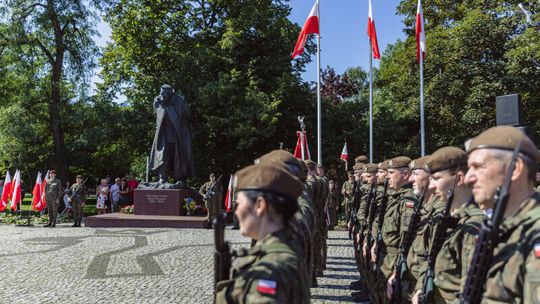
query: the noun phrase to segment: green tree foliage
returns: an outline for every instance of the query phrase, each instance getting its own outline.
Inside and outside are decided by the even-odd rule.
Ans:
[[[130,1],[119,0],[108,4],[105,18],[112,26],[112,41],[106,48],[102,59],[104,83],[101,92],[110,96],[120,93],[125,95],[141,119],[131,125],[132,134],[139,134],[139,145],[131,145],[141,154],[148,154],[154,126],[151,104],[161,85],[167,82],[188,99],[194,118],[194,150],[196,166],[199,176],[206,176],[209,171],[233,172],[241,166],[248,164],[263,153],[279,147],[280,142],[294,142],[297,115],[314,111],[308,87],[302,83],[299,76],[309,52],[292,64],[289,56],[299,31],[298,27],[287,19],[291,9],[280,1],[259,0],[247,1]]]

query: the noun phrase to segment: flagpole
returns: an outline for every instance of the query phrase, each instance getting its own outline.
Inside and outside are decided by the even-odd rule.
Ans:
[[[318,13],[319,27],[319,33],[317,36],[317,42],[318,40],[317,47],[317,163],[322,166],[322,140],[321,111],[321,106],[320,83],[320,73],[321,69],[320,50],[320,23],[321,25],[320,16],[320,6],[317,6]]]
[[[370,80],[369,93],[369,157],[370,163],[373,163],[373,71],[372,67],[373,51],[372,44],[370,38],[369,48],[370,46],[369,69]]]
[[[423,53],[421,49],[420,50],[419,56],[420,60],[420,113],[420,117],[421,139],[421,157],[425,156],[425,129],[424,108],[424,95],[423,62]]]

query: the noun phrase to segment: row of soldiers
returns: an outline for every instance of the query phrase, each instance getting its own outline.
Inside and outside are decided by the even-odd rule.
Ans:
[[[499,126],[487,130],[466,143],[466,150],[451,146],[440,148],[430,155],[413,160],[402,155],[376,164],[367,163],[367,157],[361,155],[355,159],[354,173],[343,186],[349,228],[352,235],[357,268],[361,279],[350,284],[355,302],[383,303],[475,303],[481,299],[481,303],[540,303],[540,195],[533,190],[540,154],[533,142],[522,132],[510,126]],[[494,205],[507,175],[510,182],[506,207],[498,217],[503,219],[496,237],[487,241],[479,240],[479,233],[496,222],[492,217]],[[493,254],[489,253],[487,265],[474,265],[476,246],[493,246]],[[480,289],[481,298],[471,301],[466,299],[472,288]],[[516,153],[515,167],[510,167],[514,148]]]

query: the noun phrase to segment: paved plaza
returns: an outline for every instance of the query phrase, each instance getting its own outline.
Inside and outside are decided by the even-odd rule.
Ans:
[[[61,225],[54,229],[35,227],[18,227],[11,225],[0,225],[0,271],[4,287],[0,293],[0,303],[175,303],[212,303],[213,283],[213,230],[184,229],[72,228],[67,225]],[[328,262],[324,277],[319,279],[319,288],[311,289],[313,303],[336,303],[351,302],[348,283],[356,278],[352,247],[345,231],[331,231],[328,242]],[[249,246],[249,240],[239,234],[238,230],[226,230],[226,238],[235,246]]]

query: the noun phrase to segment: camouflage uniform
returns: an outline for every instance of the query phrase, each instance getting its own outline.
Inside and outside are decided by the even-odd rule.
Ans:
[[[462,290],[472,257],[478,233],[485,216],[476,203],[470,202],[461,207],[456,216],[458,219],[457,227],[450,231],[437,256],[434,271],[435,275],[434,282],[434,303],[455,303],[459,302],[458,295]],[[416,289],[421,291],[426,272],[422,272],[416,284]]]
[[[322,177],[316,176],[316,177],[322,188],[321,201],[320,203],[322,207],[322,220],[320,224],[320,228],[322,233],[321,238],[321,269],[326,270],[327,248],[328,225],[327,218],[328,217],[327,210],[327,202],[329,194],[328,177]]]
[[[500,241],[495,249],[491,267],[488,272],[482,303],[540,303],[540,194],[535,193],[523,202],[515,213],[505,218],[501,226]]]
[[[336,226],[337,222],[337,209],[339,206],[339,197],[336,186],[334,187],[332,191],[329,192],[329,194],[327,202],[327,206],[328,212],[330,219],[330,227]]]
[[[258,241],[255,246],[248,250],[247,255],[240,259],[232,271],[232,279],[219,282],[217,286],[216,303],[310,303],[310,294],[307,273],[303,259],[301,245],[288,227],[267,236],[263,239]]]
[[[55,226],[57,215],[59,204],[59,200],[63,194],[61,181],[55,177],[48,180],[47,178],[44,191],[45,193],[45,197],[48,213],[49,223],[53,226]]]
[[[303,242],[303,246],[305,257],[306,268],[308,272],[308,276],[312,286],[316,285],[316,281],[313,275],[314,266],[313,265],[313,232],[317,223],[317,219],[312,200],[308,191],[307,185],[304,185],[304,190],[298,199],[299,210],[295,214],[295,218],[299,225],[299,240]]]
[[[221,207],[222,197],[223,185],[217,180],[213,192],[215,193],[211,195],[206,199],[205,198],[206,207],[208,211],[208,218],[210,224],[215,216],[215,209],[217,205],[220,209]],[[204,196],[206,195],[212,186],[212,182],[208,181],[200,187],[199,193]]]
[[[354,198],[354,182],[347,180],[343,185],[342,187],[343,203],[345,214],[345,222],[348,223],[350,219],[350,214],[352,205]]]
[[[80,225],[82,220],[83,212],[83,205],[86,201],[86,197],[87,193],[85,185],[75,183],[69,189],[68,193],[71,197],[71,202],[73,213],[73,220],[75,225]]]
[[[312,247],[312,269],[314,276],[318,273],[322,272],[321,265],[322,264],[321,235],[322,232],[320,228],[321,225],[323,213],[323,206],[321,205],[322,199],[321,201],[322,186],[317,180],[315,176],[309,176],[306,181],[307,187],[309,189],[309,193],[313,203],[316,217],[316,223],[313,230]]]

